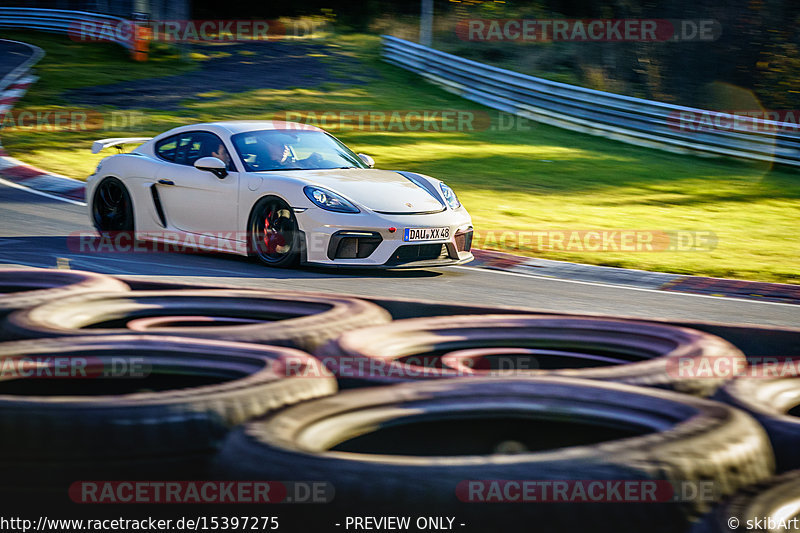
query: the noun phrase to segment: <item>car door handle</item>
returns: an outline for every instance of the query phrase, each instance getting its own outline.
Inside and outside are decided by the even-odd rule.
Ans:
[[[164,179],[160,179],[159,178],[158,183],[164,185],[173,186],[175,185],[173,181],[172,180]]]

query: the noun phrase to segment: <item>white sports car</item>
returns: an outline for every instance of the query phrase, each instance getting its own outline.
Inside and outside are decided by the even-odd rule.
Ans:
[[[91,150],[95,153],[110,146],[143,143],[132,151],[104,158],[86,184],[86,196],[91,219],[98,232],[134,232],[137,240],[163,242],[190,241],[200,249],[253,255],[269,266],[286,267],[299,262],[318,265],[386,267],[416,267],[460,264],[474,259],[470,251],[473,229],[470,217],[450,187],[435,178],[409,172],[374,169],[371,157],[353,152],[329,133],[312,126],[288,122],[235,121],[199,124],[172,129],[154,138],[119,138],[96,141]]]

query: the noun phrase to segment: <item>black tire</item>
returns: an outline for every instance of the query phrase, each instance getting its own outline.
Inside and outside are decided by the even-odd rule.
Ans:
[[[745,410],[761,423],[769,437],[775,453],[778,473],[800,468],[800,419],[794,414],[800,412],[800,380],[796,378],[773,379],[755,378],[740,378],[732,381],[718,391],[716,399]]]
[[[53,300],[78,294],[93,292],[128,291],[130,287],[123,282],[109,276],[88,272],[31,268],[24,269],[0,269],[0,318],[13,311],[37,305]]]
[[[4,490],[47,488],[65,490],[64,484],[80,479],[116,479],[138,479],[144,476],[195,475],[201,480],[205,466],[231,427],[286,405],[335,393],[336,380],[309,355],[295,349],[209,340],[138,336],[107,336],[18,341],[0,344],[0,363],[4,373],[0,385],[0,429],[6,438],[0,439],[0,485]]]
[[[199,290],[133,291],[123,296],[111,293],[82,295],[11,313],[0,325],[8,338],[27,338],[135,333],[125,327],[128,321],[146,317],[160,317],[196,315],[231,318],[260,319],[258,323],[220,326],[215,322],[208,326],[162,327],[147,330],[145,334],[195,337],[259,343],[312,349],[350,329],[387,322],[392,318],[386,311],[374,304],[358,299],[313,293],[259,290]]]
[[[707,515],[692,529],[690,533],[739,533],[743,531],[767,531],[777,533],[787,533],[793,531],[800,531],[800,470],[795,470],[773,478],[768,481],[745,489]],[[767,518],[772,518],[776,527],[768,527]],[[786,524],[780,525],[782,519]]]
[[[272,196],[260,199],[254,207],[248,221],[248,251],[250,256],[256,258],[265,265],[278,268],[287,268],[295,266],[299,263],[302,239],[294,213],[290,206],[283,200],[277,197]]]
[[[531,523],[543,531],[642,532],[675,532],[687,529],[691,518],[707,512],[713,502],[700,498],[682,502],[642,503],[625,502],[475,503],[489,491],[463,493],[467,480],[613,481],[624,480],[654,480],[662,483],[709,482],[725,497],[746,485],[767,479],[773,473],[773,457],[764,431],[747,414],[720,403],[667,391],[569,378],[518,378],[468,379],[428,381],[348,391],[331,398],[312,401],[250,423],[230,433],[214,465],[215,476],[227,479],[258,479],[325,480],[334,486],[335,500],[322,519],[330,520],[348,513],[380,515],[395,512],[415,515],[450,514],[480,531]],[[670,490],[656,498],[668,500],[673,494]]]
[[[471,315],[400,320],[389,324],[346,333],[315,352],[337,376],[343,389],[354,386],[388,384],[423,378],[494,375],[491,370],[482,371],[466,367],[448,368],[441,359],[451,352],[483,347],[481,357],[504,356],[512,367],[533,359],[538,365],[514,372],[537,376],[556,375],[609,381],[670,389],[701,396],[711,395],[726,379],[722,377],[699,378],[680,374],[678,362],[698,362],[702,359],[729,358],[744,361],[744,356],[736,347],[716,336],[690,329],[646,322],[606,318],[535,315]],[[533,349],[533,354],[514,353],[514,348]]]
[[[97,185],[92,199],[91,216],[93,225],[99,233],[115,232],[134,232],[134,209],[132,200],[126,187],[120,180],[114,177],[106,177]]]

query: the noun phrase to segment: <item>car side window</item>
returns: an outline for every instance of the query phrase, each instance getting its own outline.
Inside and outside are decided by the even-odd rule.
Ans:
[[[157,144],[155,149],[156,153],[159,157],[168,161],[174,162],[176,153],[177,143],[177,136],[173,136],[162,140]]]
[[[221,139],[215,134],[208,132],[186,132],[162,141],[164,154],[161,153],[162,143],[158,144],[156,150],[161,157],[175,163],[192,167],[196,161],[203,157],[217,157],[226,163],[229,171],[236,171],[235,167]]]
[[[188,154],[190,146],[192,142],[192,133],[184,133],[176,136],[177,142],[176,153],[174,161],[176,163],[184,165],[190,165],[195,161],[187,162],[189,154]]]

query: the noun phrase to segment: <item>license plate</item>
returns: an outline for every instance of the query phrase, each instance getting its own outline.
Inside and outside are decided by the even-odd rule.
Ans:
[[[404,232],[404,242],[439,240],[446,240],[450,238],[450,227],[443,227],[441,228],[406,228]]]

